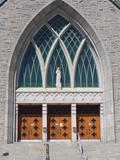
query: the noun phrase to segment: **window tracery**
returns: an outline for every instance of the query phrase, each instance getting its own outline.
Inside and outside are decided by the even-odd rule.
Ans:
[[[98,87],[99,85],[98,75],[97,70],[96,64],[93,56],[94,52],[91,48],[91,47],[86,40],[84,35],[79,32],[73,25],[60,15],[56,15],[56,16],[49,20],[37,33],[33,38],[35,44],[39,50],[39,54],[36,54],[36,49],[34,45],[33,46],[31,41],[30,43],[27,50],[26,51],[21,65],[19,77],[19,81],[18,87],[43,87],[43,82],[41,81],[46,79],[46,83],[47,82],[45,87],[56,87],[56,83],[55,81],[56,75],[56,70],[59,66],[61,73],[61,81],[62,87],[72,87],[70,86],[79,87]],[[41,74],[41,70],[43,72],[44,70],[44,74]],[[76,76],[73,79],[72,76]],[[41,63],[40,61],[44,62],[45,63]]]

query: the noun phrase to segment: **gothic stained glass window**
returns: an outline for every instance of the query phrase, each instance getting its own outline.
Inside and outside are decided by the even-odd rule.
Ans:
[[[60,15],[56,15],[56,16],[52,18],[42,26],[39,30],[34,36],[32,41],[29,45],[23,58],[20,69],[18,83],[18,87],[42,87],[42,83],[44,87],[56,87],[56,73],[57,67],[59,67],[61,72],[61,81],[62,87],[71,87],[71,83],[74,87],[99,87],[98,73],[93,55],[94,51],[91,46],[89,46],[87,41],[85,39],[85,35],[75,28],[76,27],[67,20],[61,16]],[[75,72],[75,78],[69,77],[74,75],[72,72],[73,71]],[[85,42],[83,46],[82,45],[82,41],[85,40]],[[46,82],[42,82],[42,79],[46,79]],[[72,67],[76,66],[76,69]],[[41,73],[41,69],[42,71],[42,76]],[[78,56],[78,60],[76,60],[77,58]],[[50,58],[50,60],[47,59]],[[67,57],[68,59],[65,58]],[[41,64],[39,63],[42,62]]]
[[[69,22],[61,16],[59,15],[56,16],[49,21],[48,23],[54,30],[55,31],[59,34],[65,26],[69,24]]]
[[[75,82],[75,86],[78,87],[98,87],[98,76],[96,66],[91,50],[88,46],[87,44],[86,44],[82,51],[78,60],[77,68],[76,69]]]
[[[56,71],[58,66],[60,68],[62,77],[61,76],[62,87],[70,87],[70,77],[67,63],[63,52],[59,43],[58,43],[55,49],[51,58],[51,60],[49,65],[47,77],[47,81],[48,87],[55,87],[56,79],[55,81],[56,75]]]
[[[30,43],[28,47],[25,55],[22,62],[20,70],[19,81],[19,87],[38,87],[42,86],[42,80],[40,67],[38,59],[34,48],[31,43]]]
[[[73,61],[76,54],[76,52],[79,46],[80,46],[80,42],[82,41],[83,37],[77,29],[72,25],[71,25],[67,31],[66,31],[62,37],[62,39],[67,49],[72,61]]]
[[[55,39],[55,38],[51,31],[45,26],[43,26],[35,36],[34,39],[38,47],[39,47],[44,60],[45,61],[49,52],[50,49]]]

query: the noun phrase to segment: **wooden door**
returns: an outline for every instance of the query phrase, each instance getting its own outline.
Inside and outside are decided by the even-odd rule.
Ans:
[[[80,114],[77,116],[77,126],[78,132],[80,136],[81,139],[100,139],[100,119],[99,115],[96,114],[96,115],[91,114],[93,115],[86,114],[88,115],[82,114],[84,115]]]
[[[40,115],[26,115],[22,114],[24,115],[19,115],[19,120],[18,135],[18,139],[21,140],[37,140],[42,139],[42,116]]]
[[[48,139],[53,140],[58,140],[71,139],[71,119],[70,115],[49,115],[48,118]]]

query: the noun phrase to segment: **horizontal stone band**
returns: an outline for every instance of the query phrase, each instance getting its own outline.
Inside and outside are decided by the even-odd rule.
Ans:
[[[103,93],[101,92],[88,92],[90,93],[86,92],[78,93],[79,92],[75,93],[66,93],[68,92],[61,93],[53,92],[49,93],[49,92],[34,93],[33,91],[33,93],[29,92],[31,93],[21,92],[23,93],[20,92],[16,93],[16,103],[103,103]]]

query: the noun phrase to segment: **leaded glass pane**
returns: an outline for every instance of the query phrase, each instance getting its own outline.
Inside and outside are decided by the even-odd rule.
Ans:
[[[43,26],[35,36],[34,39],[36,43],[40,49],[41,52],[44,60],[45,61],[47,57],[49,51],[55,39],[55,38],[51,31],[45,26]]]
[[[92,53],[90,49],[87,44],[86,44],[81,54],[80,55],[77,66],[76,70],[75,81],[75,86],[78,87],[98,87],[99,83],[98,80],[98,76],[96,66],[94,59],[92,55]]]
[[[92,73],[91,75],[92,72],[90,66],[89,67],[87,73],[88,86],[92,86],[93,85],[92,82]]]
[[[67,31],[66,31],[62,37],[62,39],[68,51],[72,61],[73,61],[77,50],[83,38],[79,31],[72,25],[71,25]]]
[[[96,87],[98,87],[98,81],[97,70],[95,66],[95,68],[93,78],[95,88]]]
[[[63,52],[61,48],[59,43],[58,43],[55,49],[51,58],[51,59],[48,70],[47,79],[47,83],[48,87],[55,87],[56,79],[56,73],[57,67],[59,67],[61,71],[61,79],[62,87],[70,87],[70,77],[67,63]]]
[[[59,34],[62,30],[69,22],[61,16],[59,15],[58,15],[53,18],[48,22],[51,27]]]
[[[28,47],[22,62],[20,70],[19,79],[19,87],[38,87],[42,86],[42,81],[40,67],[39,62],[37,56],[35,52],[35,50],[31,43],[30,43]]]

